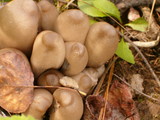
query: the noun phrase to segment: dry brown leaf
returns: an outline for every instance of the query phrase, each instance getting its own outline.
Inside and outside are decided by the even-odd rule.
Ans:
[[[17,86],[33,86],[34,77],[33,76],[30,65],[27,59],[23,53],[18,50],[9,48],[5,49],[1,49],[0,52],[0,106],[9,112],[14,113],[20,113],[25,111],[31,103],[33,98],[33,88],[21,87],[16,87]],[[14,87],[10,87],[13,86],[15,86]]]
[[[101,108],[104,107],[104,101],[103,97],[99,96],[91,95],[87,97],[85,103],[85,108],[83,118],[82,120],[98,120],[98,118]]]

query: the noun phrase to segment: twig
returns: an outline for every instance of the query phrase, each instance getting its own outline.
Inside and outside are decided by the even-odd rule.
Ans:
[[[158,45],[160,41],[160,35],[159,37],[158,35],[157,40],[147,42],[137,41],[132,42],[138,47],[150,48],[154,47]],[[130,44],[129,45],[130,47]]]
[[[93,95],[98,95],[102,85],[106,76],[106,75],[111,67],[114,62],[115,64],[115,62],[117,59],[118,58],[114,59],[112,62],[111,60],[108,66],[104,72],[101,78],[98,83],[98,84],[95,89],[93,93]]]
[[[155,73],[150,65],[145,57],[139,49],[128,37],[123,35],[122,33],[118,31],[118,32],[121,37],[125,37],[123,38],[130,43],[140,55],[146,64],[150,71],[152,75],[155,79],[157,83],[159,86],[160,88],[160,83],[159,79]]]
[[[117,75],[115,74],[113,75],[123,82],[128,86],[132,88],[134,90],[147,98],[149,98],[151,100],[156,101],[159,105],[160,103],[160,101],[158,99],[154,98],[153,97],[146,94],[142,92],[137,89],[133,88],[130,84],[125,81],[123,77],[123,79]]]
[[[151,12],[150,14],[149,21],[148,29],[150,29],[151,22],[152,20],[151,21],[153,12],[155,6],[156,0],[153,0]]]
[[[71,0],[67,3],[66,8],[67,8],[76,0]]]
[[[78,6],[76,4],[72,3],[69,4],[69,2],[62,0],[57,0],[59,1],[73,6],[78,8]]]

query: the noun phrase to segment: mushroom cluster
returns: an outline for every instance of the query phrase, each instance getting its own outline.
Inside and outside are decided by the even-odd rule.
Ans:
[[[42,88],[45,88],[45,86],[51,86],[45,89],[34,89],[32,102],[29,107],[20,113],[33,116],[37,120],[42,120],[46,111],[48,112],[51,120],[80,120],[83,114],[83,98],[80,92],[87,94],[97,83],[104,71],[104,65],[114,54],[116,50],[119,40],[119,38],[115,28],[108,23],[104,22],[98,22],[91,25],[90,26],[89,17],[81,11],[77,9],[72,9],[66,10],[59,14],[59,13],[55,6],[46,0],[42,0],[38,2],[31,0],[14,0],[4,6],[0,10],[0,49],[13,48],[23,52],[22,54],[29,58],[24,61],[31,64],[26,64],[32,69],[34,76],[34,85],[42,86]],[[7,75],[2,78],[4,79],[8,79]],[[17,113],[11,110],[10,109],[11,113]],[[4,74],[4,70],[2,73],[0,68],[0,73]],[[5,81],[0,80],[0,84]],[[7,67],[7,64],[4,64],[4,67]],[[18,75],[18,73],[14,73]]]

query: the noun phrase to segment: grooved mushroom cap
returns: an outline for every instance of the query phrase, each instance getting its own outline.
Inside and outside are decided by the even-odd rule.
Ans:
[[[71,42],[79,42],[83,44],[84,44],[85,39],[89,29],[89,21],[88,16],[83,13],[82,11],[74,9],[69,9],[71,10],[67,10],[59,15],[57,19],[57,23],[58,33],[60,33],[62,36],[64,40],[64,41]]]
[[[43,120],[43,116],[46,112],[48,108],[52,105],[53,98],[51,93],[48,91],[44,89],[35,89],[34,92],[34,98],[32,103],[28,109],[22,114],[27,115],[29,115],[33,117],[37,120]]]
[[[39,10],[37,6],[33,0],[15,0],[10,2],[2,8],[0,10],[0,48],[4,48],[9,47],[16,48],[26,53],[27,54],[29,54],[31,51],[34,40],[37,34],[38,29],[39,15]]]
[[[43,30],[51,30],[56,31],[56,21],[58,16],[58,12],[55,6],[48,1],[46,0],[40,0],[42,1],[38,2],[38,7],[39,5],[41,15],[40,22],[40,26],[42,29]]]
[[[97,22],[90,27],[89,32],[86,39],[85,45],[87,49],[89,58],[88,65],[88,66],[93,67],[100,67],[98,66],[102,65],[108,61],[114,54],[117,48],[119,40],[118,33],[117,33],[115,28],[111,25],[105,22]]]
[[[31,63],[33,71],[34,72],[36,76],[40,75],[40,74],[48,69],[52,68],[56,69],[60,68],[63,63],[65,56],[65,47],[64,42],[61,36],[58,34],[54,32],[50,31],[42,31],[37,37],[34,43],[31,58]]]
[[[50,115],[50,120],[80,120],[82,116],[83,112],[83,102],[81,97],[77,91],[73,89],[69,89],[70,88],[66,89],[58,89],[54,92],[53,96],[54,100],[53,98],[54,104],[54,108],[52,108],[52,111]]]
[[[66,42],[65,44],[66,52],[65,61],[62,67],[62,70],[64,74],[70,76],[75,75],[81,72],[86,67],[88,60],[88,54],[86,49],[84,45],[80,43],[76,42]]]
[[[63,76],[64,75],[57,70],[51,69],[41,74],[37,81],[37,84],[41,86],[61,86],[61,83],[60,85],[59,81]],[[52,94],[55,89],[49,89],[51,88],[47,89],[52,92]]]

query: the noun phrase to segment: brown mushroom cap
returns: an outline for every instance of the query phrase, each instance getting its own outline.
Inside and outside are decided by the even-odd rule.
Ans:
[[[71,77],[77,82],[79,87],[78,90],[79,90],[85,93],[88,93],[91,88],[96,85],[99,77],[101,76],[105,69],[104,65],[101,66],[97,68],[86,68],[83,70],[84,71],[74,76]]]
[[[78,90],[79,90],[85,93],[88,93],[89,91],[93,86],[93,82],[91,78],[87,75],[84,73],[82,72],[77,75],[71,77],[77,82],[77,83],[79,87]]]
[[[82,11],[75,9],[69,9],[71,10],[67,10],[59,15],[57,19],[57,25],[58,31],[62,36],[64,40],[64,41],[71,42],[79,42],[83,44],[84,44],[85,39],[89,29],[89,21],[88,16],[83,13]]]
[[[42,1],[38,2],[38,5],[40,9],[41,16],[40,21],[40,25],[42,30],[49,30],[56,31],[56,21],[58,16],[58,12],[55,6],[48,1],[46,0],[40,0]]]
[[[35,38],[37,34],[38,29],[39,15],[39,10],[37,6],[33,0],[14,0],[9,3],[2,8],[0,10],[0,48],[4,48],[9,47],[16,48],[28,54],[29,53],[31,52],[32,46]]]
[[[36,76],[40,75],[40,74],[48,69],[52,68],[56,69],[60,68],[63,63],[65,56],[65,47],[64,42],[61,36],[58,34],[54,32],[50,31],[42,31],[37,37],[34,43],[31,58],[31,63],[33,71],[34,72]]]
[[[88,54],[86,49],[84,45],[80,43],[76,42],[66,42],[65,44],[66,52],[65,61],[62,67],[62,70],[64,74],[70,76],[75,75],[81,72],[86,67],[88,60]]]
[[[34,98],[32,103],[28,109],[22,114],[27,115],[29,115],[33,117],[37,120],[41,120],[43,119],[43,115],[45,114],[47,110],[52,104],[53,99],[52,94],[48,91],[44,89],[35,89],[34,92]]]
[[[111,25],[105,22],[97,22],[90,27],[89,32],[86,39],[85,45],[87,49],[89,58],[88,65],[88,66],[93,67],[100,67],[98,66],[102,65],[108,61],[114,54],[117,48],[119,40],[118,33],[117,33],[115,28]]]
[[[54,92],[53,96],[54,106],[50,115],[50,120],[80,120],[82,116],[83,112],[83,102],[81,97],[77,91],[72,89],[68,89],[70,88],[66,89],[58,89]]]
[[[51,69],[49,70],[48,70],[40,75],[40,76],[37,81],[37,84],[41,86],[61,86],[61,83],[60,85],[59,81],[63,76],[64,75],[57,70]],[[55,90],[56,89],[47,89],[53,93]]]

